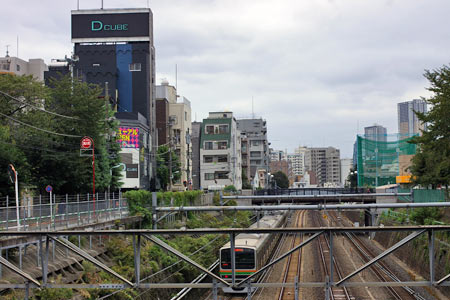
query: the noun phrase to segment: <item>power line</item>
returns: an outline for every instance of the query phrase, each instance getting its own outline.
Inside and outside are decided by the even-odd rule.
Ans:
[[[79,118],[75,117],[68,116],[59,114],[54,112],[49,111],[39,107],[26,102],[20,99],[10,95],[2,91],[0,91],[0,95],[1,94],[10,98],[27,106],[29,106],[40,111],[50,114],[60,117],[71,119],[79,120]]]
[[[78,155],[75,153],[65,151],[61,151],[53,150],[47,148],[43,148],[28,146],[16,144],[6,142],[2,141],[0,141],[1,144],[10,145],[21,148],[37,150],[45,151],[50,152],[57,153],[61,153],[73,155]]]
[[[29,124],[23,122],[11,117],[4,114],[0,112],[0,116],[1,115],[22,125],[27,126],[36,130],[42,131],[47,133],[56,135],[60,136],[73,137],[81,138],[83,136],[64,134],[58,133],[43,129]]]

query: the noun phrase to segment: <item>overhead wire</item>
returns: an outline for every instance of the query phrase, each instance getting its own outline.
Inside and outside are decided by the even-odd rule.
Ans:
[[[42,131],[47,133],[56,135],[60,136],[73,137],[81,138],[82,136],[66,134],[59,133],[51,131],[34,126],[23,122],[16,119],[12,117],[6,115],[0,112],[0,115],[5,117],[13,121],[25,126],[32,128],[36,130]]]
[[[10,95],[2,91],[0,91],[0,95],[1,94],[12,99],[25,105],[46,113],[51,114],[56,116],[65,118],[69,119],[80,120],[79,118],[75,117],[68,116],[59,114],[51,111],[46,110],[42,108],[26,102],[20,99]]]
[[[178,260],[178,261],[140,280],[140,282],[141,282],[145,281],[169,269],[183,261],[182,260]],[[218,236],[213,239],[192,253],[186,256],[191,257],[196,254],[215,241],[221,237],[222,236]],[[112,293],[104,296],[100,298],[98,298],[98,300],[102,300],[110,297],[122,291],[122,289],[115,291]],[[163,282],[178,272],[182,270],[186,267],[186,265],[174,272],[170,275],[163,279],[158,282],[159,283]],[[149,291],[150,290],[145,290],[145,291],[141,293],[136,297],[140,297],[145,293]]]

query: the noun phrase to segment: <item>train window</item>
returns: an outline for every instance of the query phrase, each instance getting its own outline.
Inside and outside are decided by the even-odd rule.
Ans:
[[[255,253],[253,249],[241,248],[239,248],[239,251],[236,251],[235,254],[236,269],[254,269],[255,267]],[[224,269],[231,269],[231,260],[230,249],[223,249],[221,252],[221,268]]]

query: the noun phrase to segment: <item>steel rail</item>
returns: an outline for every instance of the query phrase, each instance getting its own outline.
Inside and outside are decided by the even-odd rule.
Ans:
[[[270,262],[274,261],[276,257],[278,257],[282,249],[282,245],[284,244],[287,239],[287,234],[283,234],[272,256],[271,257]],[[264,272],[258,279],[258,283],[263,282],[265,282],[266,278],[269,278],[273,271],[273,267]],[[263,291],[265,287],[262,287],[258,297],[258,300],[261,296],[262,292]],[[253,295],[251,296],[256,295],[256,294],[259,289],[259,287],[256,287],[256,288]]]
[[[354,234],[346,232],[345,235],[350,241],[360,254],[361,258],[366,262],[370,261],[375,256],[369,248],[365,245],[361,239]],[[383,272],[387,276],[393,280],[397,282],[402,282],[382,261],[379,261],[370,268],[381,281],[387,282],[386,278],[380,273]],[[401,287],[410,295],[419,300],[425,300],[425,298],[415,292],[414,290],[407,286]],[[402,298],[393,287],[388,286],[386,287],[394,298],[401,300]],[[336,224],[339,222],[334,214],[329,214],[335,219]],[[341,224],[344,225],[342,221],[341,220]]]
[[[325,244],[328,248],[330,253],[331,253],[331,245],[327,237],[327,235],[322,235],[322,237],[319,237],[318,243],[319,245],[320,252],[322,259],[322,263],[324,264],[324,268],[327,273],[329,277],[331,282],[333,282],[333,278],[331,276],[335,275],[334,274],[330,274],[329,275],[330,271],[328,271],[327,265],[325,262],[325,257],[324,252],[321,241],[325,240]],[[350,300],[351,298],[349,293],[347,287],[343,286],[344,287],[332,286],[331,285],[330,292],[331,290],[331,295],[330,295],[332,299],[335,299],[335,296],[336,290],[342,290],[347,300]],[[331,269],[331,264],[333,264],[335,268],[336,272],[337,277],[338,275],[338,280],[341,280],[343,278],[342,273],[338,264],[334,256],[333,256],[329,258],[330,262],[330,267]],[[317,222],[320,224],[322,223],[317,214],[315,216]]]
[[[338,279],[344,278],[343,277],[342,272],[340,267],[335,258],[333,256],[332,261],[336,271],[337,276],[338,274]],[[351,298],[349,293],[347,287],[344,286],[343,289],[346,299],[350,300]],[[323,235],[324,238],[329,249],[331,248],[330,243],[328,239],[327,235]],[[336,288],[337,287],[332,287],[332,290]]]
[[[291,254],[288,259],[285,272],[283,278],[283,283],[286,283],[291,266],[291,262],[293,254]],[[297,278],[299,278],[300,270],[300,264],[301,260],[302,248],[297,252],[298,257],[297,274]],[[297,216],[295,224],[296,224],[298,228],[299,219],[300,220],[302,219],[302,215],[304,215],[305,211],[301,211]],[[291,249],[295,247],[296,241],[299,234],[295,234],[292,240],[291,245]],[[279,294],[278,300],[284,299],[283,298],[285,290],[285,287],[282,287]],[[300,238],[300,242],[302,241]]]

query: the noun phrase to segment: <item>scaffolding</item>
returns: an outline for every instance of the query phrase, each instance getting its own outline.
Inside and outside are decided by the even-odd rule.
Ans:
[[[358,187],[376,187],[396,183],[396,176],[404,175],[408,175],[408,169],[410,162],[416,151],[416,145],[409,143],[414,136],[394,135],[384,135],[381,137],[365,136],[357,135],[357,163]]]

